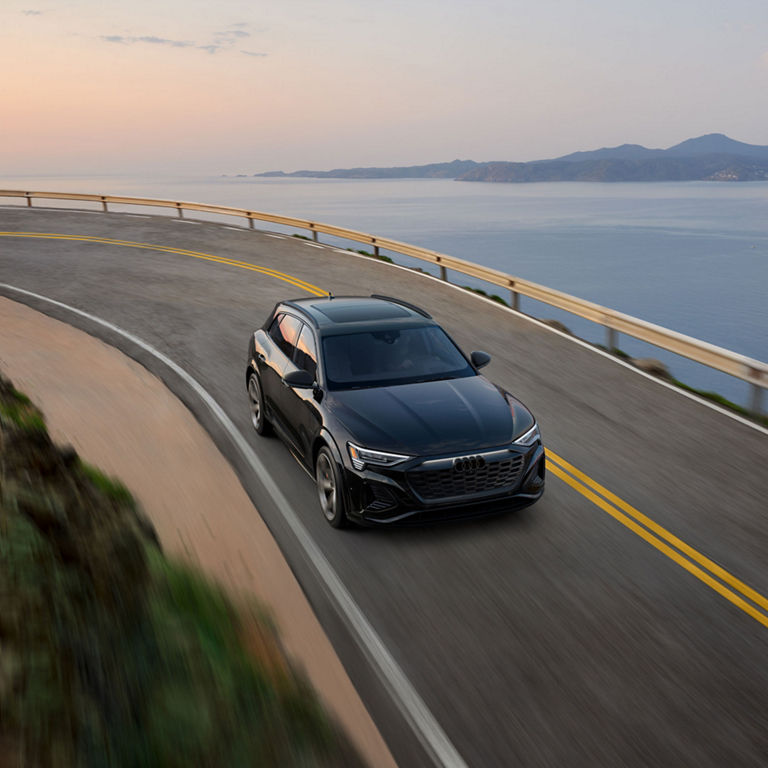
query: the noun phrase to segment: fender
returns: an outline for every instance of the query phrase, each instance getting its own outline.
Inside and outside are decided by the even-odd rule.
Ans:
[[[315,442],[322,440],[329,448],[336,462],[343,468],[345,465],[342,454],[330,432],[324,427],[322,427]]]
[[[258,373],[256,363],[254,359],[251,359],[248,364],[245,374],[245,379],[246,387],[247,389],[249,378],[252,373]]]

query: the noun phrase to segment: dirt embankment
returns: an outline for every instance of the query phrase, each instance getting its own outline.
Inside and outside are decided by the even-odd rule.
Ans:
[[[193,568],[167,559],[161,552],[154,529],[124,486],[82,461],[73,448],[57,446],[49,436],[42,413],[0,375],[0,738],[5,766],[118,766],[363,765],[352,747],[326,714],[303,675],[296,672],[285,656],[272,623],[255,603],[235,606],[226,594]]]

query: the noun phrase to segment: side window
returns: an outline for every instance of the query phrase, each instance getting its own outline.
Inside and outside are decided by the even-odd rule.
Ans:
[[[296,349],[295,360],[297,367],[307,371],[314,377],[316,377],[317,369],[317,355],[315,342],[313,334],[308,326],[304,325],[299,337]]]
[[[275,317],[269,328],[268,333],[275,343],[279,345],[283,339],[280,333],[279,326],[280,322],[285,314],[281,313]]]
[[[270,328],[269,333],[277,345],[286,356],[291,360],[301,326],[301,321],[296,318],[286,314],[283,314],[276,319]]]

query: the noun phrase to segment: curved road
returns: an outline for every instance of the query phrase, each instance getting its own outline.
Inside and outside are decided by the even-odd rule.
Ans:
[[[768,442],[766,432],[723,414],[529,320],[419,274],[287,237],[230,227],[150,216],[0,207],[0,281],[77,307],[137,335],[191,373],[211,393],[244,435],[349,591],[468,766],[765,766],[768,762],[768,565]],[[483,348],[494,356],[486,375],[517,394],[537,414],[551,459],[547,493],[535,507],[495,519],[414,529],[334,531],[318,512],[313,484],[279,441],[256,438],[248,421],[243,378],[247,338],[278,300],[318,289],[341,294],[386,293],[424,305],[466,350]],[[228,455],[284,551],[401,766],[434,764],[365,658],[275,504],[186,385],[166,371],[159,371],[205,424]],[[2,288],[1,293],[72,322],[121,347],[151,368],[158,366],[137,348],[88,322]]]

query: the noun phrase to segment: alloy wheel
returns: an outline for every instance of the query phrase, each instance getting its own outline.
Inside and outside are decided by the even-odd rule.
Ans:
[[[337,491],[335,474],[329,458],[325,452],[321,452],[317,461],[316,477],[319,500],[324,515],[330,523],[337,517]]]

